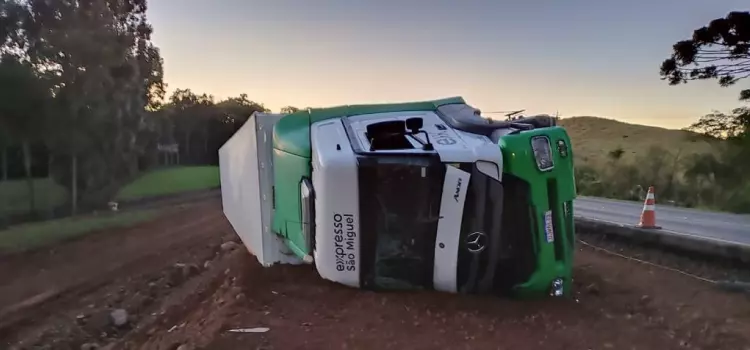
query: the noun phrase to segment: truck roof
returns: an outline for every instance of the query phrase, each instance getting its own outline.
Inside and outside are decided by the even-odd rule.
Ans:
[[[396,112],[421,111],[436,111],[440,106],[452,104],[465,104],[463,97],[449,97],[447,98],[416,102],[350,105],[338,106],[326,108],[313,108],[293,113],[282,118],[274,127],[273,140],[274,148],[292,154],[304,157],[311,158],[311,148],[309,130],[310,124],[328,119],[368,114]]]

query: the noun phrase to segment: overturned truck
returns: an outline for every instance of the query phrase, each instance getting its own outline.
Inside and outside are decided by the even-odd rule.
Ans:
[[[573,202],[575,194],[572,148],[567,133],[546,115],[499,121],[486,118],[459,97],[412,103],[359,105],[306,110],[287,115],[256,113],[219,149],[223,211],[249,251],[264,265],[313,263],[322,278],[353,287],[378,290],[399,289],[431,289],[453,293],[510,295],[515,297],[564,296],[570,292],[574,239]]]

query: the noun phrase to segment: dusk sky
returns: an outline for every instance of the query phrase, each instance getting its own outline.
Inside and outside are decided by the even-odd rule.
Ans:
[[[346,104],[408,101],[463,96],[468,103],[485,111],[525,109],[530,113],[560,113],[564,116],[594,115],[628,122],[676,128],[683,127],[712,110],[727,110],[739,106],[738,93],[746,81],[735,87],[721,89],[715,81],[696,82],[674,87],[659,79],[659,67],[676,41],[689,38],[693,30],[730,11],[750,9],[748,0],[626,0],[538,0],[520,1],[374,0],[370,1],[338,0],[259,1],[241,0],[151,0],[148,14],[155,30],[153,38],[165,59],[165,75],[169,89],[186,88],[214,95],[217,99],[243,94],[277,112],[284,105],[319,107]]]

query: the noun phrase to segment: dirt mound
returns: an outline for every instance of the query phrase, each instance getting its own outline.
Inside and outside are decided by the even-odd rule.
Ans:
[[[13,323],[1,317],[0,336],[8,348],[77,349],[103,347],[110,349],[315,349],[341,348],[364,349],[402,348],[417,349],[449,348],[496,349],[747,349],[750,341],[750,298],[740,294],[729,294],[701,281],[581,247],[576,257],[575,297],[568,299],[529,301],[514,301],[491,297],[467,297],[434,292],[377,293],[349,288],[320,279],[311,266],[278,266],[263,269],[241,245],[224,244],[235,239],[216,202],[208,202],[194,211],[175,213],[139,227],[84,240],[56,250],[68,260],[56,260],[38,252],[25,257],[28,264],[46,269],[48,276],[74,271],[68,265],[90,266],[83,272],[68,277],[88,275],[98,282],[87,288],[71,289],[35,306],[28,306],[17,312],[34,318],[15,316]],[[9,283],[16,288],[26,285],[37,294],[44,292],[40,278],[31,268],[13,275]],[[231,329],[266,328],[246,333],[231,333]],[[66,255],[100,250],[109,254]],[[164,226],[186,227],[177,233],[167,230]]]
[[[155,302],[168,296],[179,286],[202,272],[204,265],[219,256],[221,244],[229,239],[236,239],[230,226],[222,216],[219,202],[214,199],[186,207],[176,206],[154,221],[129,228],[91,234],[85,238],[51,248],[30,253],[3,257],[0,262],[0,272],[5,282],[0,288],[0,345],[18,344],[20,348],[36,345],[53,349],[79,349],[82,344],[93,341],[102,344],[118,338],[137,326],[139,319],[146,311],[150,312]],[[127,322],[119,326],[113,326],[111,312],[121,308],[127,312]]]

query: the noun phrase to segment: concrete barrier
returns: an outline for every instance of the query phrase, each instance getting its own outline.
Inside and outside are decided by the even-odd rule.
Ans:
[[[661,229],[644,229],[612,222],[586,218],[575,216],[576,232],[587,234],[609,235],[635,242],[656,245],[681,251],[725,259],[741,261],[745,263],[750,263],[750,245],[680,233]]]

